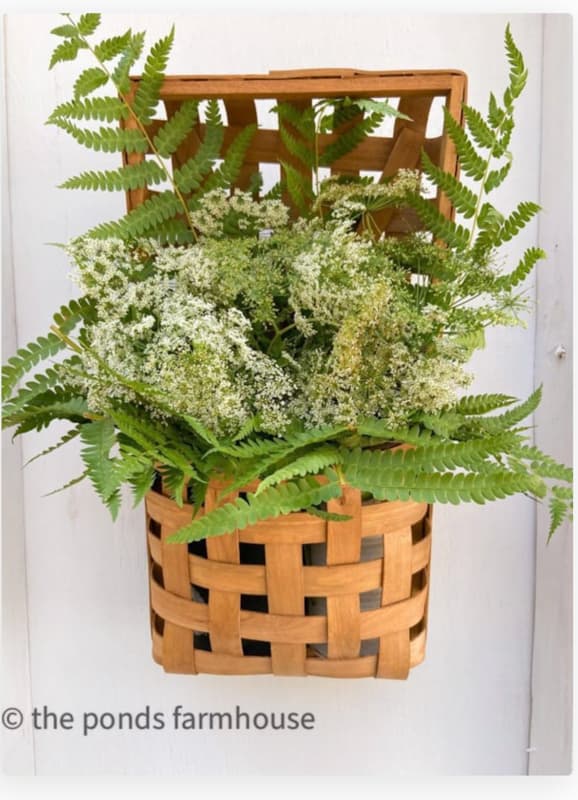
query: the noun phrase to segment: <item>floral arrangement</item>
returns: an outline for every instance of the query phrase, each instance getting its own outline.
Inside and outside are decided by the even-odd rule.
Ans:
[[[424,152],[421,172],[402,170],[389,181],[337,176],[322,180],[320,171],[354,148],[388,116],[401,116],[390,104],[364,97],[322,100],[303,113],[286,103],[275,107],[281,136],[294,164],[283,163],[283,180],[263,196],[259,174],[248,192],[233,188],[256,128],[248,125],[225,150],[218,102],[188,101],[152,134],[149,127],[158,103],[174,32],[152,45],[136,90],[128,74],[142,54],[145,34],[132,32],[95,42],[100,15],[84,14],[52,31],[59,39],[50,66],[88,54],[95,64],[79,73],[72,100],[57,107],[49,120],[89,148],[110,152],[149,153],[154,157],[107,171],[82,173],[63,184],[70,189],[128,191],[161,184],[169,185],[117,221],[102,224],[65,246],[81,296],[57,312],[50,332],[16,353],[3,369],[4,423],[19,435],[65,419],[72,427],[48,452],[80,437],[84,471],[66,486],[88,477],[114,516],[118,511],[123,483],[130,484],[139,503],[160,476],[177,503],[192,503],[192,521],[172,538],[182,542],[228,533],[261,519],[301,510],[327,518],[326,504],[347,483],[362,490],[366,499],[481,503],[519,493],[549,500],[552,533],[570,512],[572,472],[531,445],[526,421],[540,401],[540,389],[522,403],[505,394],[464,396],[471,377],[465,368],[488,326],[520,324],[526,301],[520,286],[545,254],[531,247],[512,270],[502,268],[498,251],[540,211],[536,203],[524,202],[505,216],[487,198],[508,176],[515,104],[528,80],[524,62],[508,28],[504,39],[511,72],[501,103],[492,94],[487,115],[464,105],[465,130],[446,112],[446,132],[455,145],[468,185],[436,167]],[[420,216],[424,230],[402,237],[384,236],[375,224],[376,211],[410,207]],[[206,484],[217,475],[230,481],[225,494],[258,480],[258,488],[201,515]],[[195,155],[173,172],[166,163],[203,114],[204,137]],[[460,221],[447,220],[424,195],[422,174],[452,202]],[[345,131],[322,150],[319,136],[346,123]],[[20,382],[39,362],[49,360],[47,367],[18,388]],[[313,174],[313,187],[294,166],[295,159]],[[97,129],[78,122],[100,121]]]

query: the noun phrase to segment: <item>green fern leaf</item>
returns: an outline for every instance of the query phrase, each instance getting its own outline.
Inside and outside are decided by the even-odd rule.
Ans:
[[[120,55],[125,49],[129,43],[131,38],[132,33],[129,29],[125,34],[108,38],[103,40],[94,46],[95,57],[102,62],[110,61]]]
[[[455,223],[448,219],[428,200],[416,194],[407,196],[407,202],[416,212],[421,219],[428,230],[432,232],[435,237],[443,241],[450,247],[460,251],[467,249],[469,242],[469,233],[464,227]]]
[[[2,370],[2,397],[4,401],[8,399],[20,379],[29,372],[41,361],[55,355],[66,346],[60,338],[50,332],[47,336],[41,336],[33,342],[18,350],[16,354],[8,359],[7,363]]]
[[[90,231],[88,235],[98,238],[118,237],[124,239],[130,239],[146,234],[154,237],[156,228],[174,216],[182,209],[179,201],[173,192],[167,190],[147,200],[136,207],[118,221],[101,224]]]
[[[329,166],[340,158],[354,150],[368,136],[376,130],[384,119],[384,115],[380,113],[372,113],[372,114],[341,134],[337,139],[326,147],[320,155],[319,162],[320,166]]]
[[[328,512],[322,509],[320,509],[314,506],[308,506],[304,511],[325,521],[332,522],[339,522],[348,521],[353,518],[349,515],[344,515],[332,512]]]
[[[96,172],[84,172],[77,176],[67,179],[59,188],[71,189],[111,191],[127,191],[137,189],[147,185],[153,185],[161,183],[166,179],[166,171],[155,161],[146,160],[139,163],[128,165],[115,170]]]
[[[220,535],[242,529],[259,521],[284,515],[326,502],[341,495],[341,486],[336,482],[331,482],[321,485],[313,478],[307,477],[275,487],[270,487],[258,496],[248,492],[246,499],[238,498],[233,502],[225,504],[198,518],[170,537],[169,541],[183,543]]]
[[[59,449],[66,444],[79,436],[81,428],[81,426],[77,426],[67,432],[55,443],[29,459],[25,462],[24,466],[28,466],[31,463]]]
[[[88,409],[85,399],[74,395],[71,391],[59,389],[49,390],[35,398],[34,404],[29,404],[26,408],[9,415],[3,415],[3,427],[9,427],[18,426],[14,436],[33,430],[40,430],[48,426],[57,419],[68,420],[74,423],[86,422],[85,415]]]
[[[155,468],[149,464],[143,466],[140,472],[137,472],[130,477],[128,481],[132,488],[133,494],[133,502],[135,507],[141,503],[145,496],[151,488],[154,482],[156,475]]]
[[[452,175],[435,165],[424,150],[422,153],[422,164],[424,173],[430,178],[437,188],[443,191],[457,211],[462,214],[465,218],[470,218],[474,216],[477,208],[477,198],[475,194]]]
[[[85,70],[80,74],[75,83],[73,91],[75,100],[78,100],[82,97],[90,94],[108,82],[108,77],[105,71],[99,67],[93,67]]]
[[[489,101],[488,114],[487,118],[490,125],[495,129],[499,129],[501,126],[506,116],[506,112],[499,106],[493,93],[490,93]]]
[[[60,43],[55,49],[52,54],[49,65],[49,69],[51,69],[58,63],[75,60],[79,50],[86,48],[86,44],[79,39],[73,38],[75,39],[66,40]]]
[[[128,110],[126,106],[122,101],[115,97],[99,97],[95,98],[91,98],[81,101],[74,100],[63,103],[56,107],[47,121],[47,124],[53,124],[57,118],[61,118],[90,121],[91,120],[98,120],[110,122],[117,121],[125,118],[128,114]]]
[[[91,422],[82,426],[80,436],[84,446],[81,451],[81,456],[87,471],[87,476],[92,483],[97,493],[110,510],[112,517],[116,518],[120,505],[120,498],[119,485],[116,479],[114,467],[115,463],[109,453],[116,443],[116,436],[113,422],[109,419],[105,419]]]
[[[305,176],[291,165],[284,161],[280,161],[284,174],[284,183],[291,200],[302,215],[307,215],[309,209],[313,200],[313,194],[309,176]]]
[[[88,470],[86,470],[78,476],[70,480],[62,486],[56,489],[42,495],[44,497],[49,497],[66,490],[82,482],[88,475]]]
[[[160,129],[154,138],[154,146],[162,157],[167,158],[172,155],[190,132],[192,127],[196,121],[198,116],[198,101],[194,100],[190,100],[182,103],[179,108],[171,117]]]
[[[482,415],[506,406],[508,406],[516,402],[516,398],[505,394],[481,394],[479,395],[472,395],[461,398],[458,402],[451,407],[452,410],[462,415]]]
[[[496,143],[496,136],[479,111],[472,107],[464,104],[462,108],[465,121],[474,141],[480,148],[493,149]]]
[[[499,415],[472,420],[471,424],[474,430],[479,430],[491,435],[496,435],[503,431],[510,429],[525,419],[536,410],[541,400],[542,392],[542,388],[538,387],[528,398],[528,399],[514,408]]]
[[[279,129],[280,138],[288,152],[290,153],[308,168],[313,168],[315,161],[315,155],[314,150],[309,143],[299,139],[292,135],[287,127],[281,126]]]
[[[494,282],[495,287],[501,290],[509,291],[517,286],[525,280],[531,273],[538,261],[546,258],[546,254],[542,249],[535,247],[531,247],[526,250],[522,258],[514,270],[510,273],[506,275],[500,276]]]
[[[126,95],[130,89],[130,82],[129,75],[131,70],[140,57],[144,46],[145,36],[145,32],[140,32],[130,37],[112,74],[112,80],[121,95]]]
[[[92,35],[96,31],[100,24],[101,20],[101,15],[98,13],[86,13],[81,15],[77,24],[77,29],[79,34],[84,37]]]
[[[527,81],[528,73],[525,67],[523,56],[514,41],[509,24],[508,23],[505,33],[505,44],[507,57],[510,65],[509,85],[504,95],[504,104],[507,109],[511,109],[513,104],[513,100],[519,97],[523,90]]]
[[[517,207],[504,222],[496,245],[509,241],[516,236],[519,231],[523,229],[536,214],[541,210],[540,206],[532,202],[520,202]]]
[[[286,127],[287,124],[291,125],[302,137],[305,141],[313,145],[315,134],[315,112],[313,108],[309,106],[302,110],[298,109],[289,102],[280,103],[271,110],[278,114],[280,127]]]
[[[134,100],[133,108],[139,119],[145,124],[150,123],[159,100],[160,92],[173,43],[175,30],[173,26],[167,36],[160,39],[153,45],[147,58]]]
[[[484,185],[484,190],[487,194],[501,185],[509,174],[512,164],[512,160],[510,156],[510,160],[505,165],[498,169],[490,171]]]
[[[326,468],[342,462],[342,457],[340,452],[337,448],[329,446],[323,446],[294,460],[285,466],[277,470],[262,481],[256,492],[256,496],[260,494],[270,486],[289,480],[299,476],[304,476],[308,474],[319,474]]]
[[[213,122],[207,122],[203,139],[195,155],[173,173],[173,178],[180,191],[187,193],[199,189],[206,177],[212,171],[215,160],[219,158],[224,138],[224,130],[222,125],[214,121],[219,119],[218,107],[215,103],[216,109],[216,114],[209,115]]]
[[[246,154],[257,129],[256,124],[251,124],[246,126],[240,134],[234,140],[225,155],[223,162],[219,168],[209,176],[203,187],[203,193],[218,188],[227,189],[234,185],[241,171]]]
[[[455,145],[461,167],[464,173],[478,181],[482,180],[485,174],[487,165],[487,159],[482,158],[476,151],[466,132],[454,118],[446,107],[443,108],[444,114],[445,128],[448,135]]]
[[[148,148],[147,140],[140,130],[102,127],[97,131],[79,128],[63,118],[55,118],[52,123],[69,133],[79,144],[95,151],[137,153],[145,153]]]
[[[51,30],[50,33],[57,36],[67,38],[75,38],[78,34],[77,29],[74,25],[70,24],[60,26],[56,27]]]
[[[48,390],[62,383],[63,379],[63,371],[77,367],[80,363],[80,359],[75,356],[63,362],[55,367],[48,367],[44,373],[37,374],[22,387],[16,395],[8,400],[4,407],[4,413],[10,415],[25,407],[28,403],[33,403],[34,399]]]

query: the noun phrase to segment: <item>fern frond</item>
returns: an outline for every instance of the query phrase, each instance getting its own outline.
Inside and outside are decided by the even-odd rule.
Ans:
[[[129,75],[131,70],[140,57],[144,46],[145,36],[145,32],[140,32],[130,36],[123,50],[120,58],[112,74],[112,80],[121,95],[126,95],[130,89],[130,82]]]
[[[145,153],[148,148],[147,140],[139,129],[129,129],[101,127],[98,131],[80,128],[62,117],[55,117],[51,122],[68,133],[80,144],[95,151],[137,153]]]
[[[166,174],[156,161],[145,160],[141,162],[124,166],[118,169],[98,172],[90,171],[67,179],[59,188],[71,189],[113,191],[127,191],[140,188],[146,185],[157,185],[166,179]]]
[[[336,140],[323,149],[319,159],[319,166],[329,166],[345,155],[351,152],[379,127],[385,116],[380,113],[372,113],[358,123],[347,130],[340,134]]]
[[[63,375],[63,370],[77,366],[81,361],[75,356],[54,367],[48,367],[44,373],[37,374],[22,387],[15,396],[6,401],[4,408],[4,414],[11,415],[23,408],[37,397],[53,387],[62,383]]]
[[[177,170],[173,174],[173,178],[180,191],[188,193],[199,188],[213,168],[215,160],[219,158],[224,138],[224,130],[222,125],[207,122],[203,139],[196,153]],[[211,119],[220,118],[217,105],[217,114],[211,114]]]
[[[318,474],[328,467],[341,463],[343,457],[337,447],[323,446],[315,450],[300,457],[263,479],[256,492],[256,496],[260,494],[270,486],[289,480],[299,476],[304,476],[310,474]]]
[[[62,118],[88,121],[93,120],[97,120],[110,122],[117,121],[126,117],[128,113],[128,110],[123,102],[115,97],[99,97],[95,98],[89,98],[83,101],[72,100],[61,104],[53,111],[46,124],[53,124],[58,118]]]
[[[512,454],[529,462],[532,470],[541,477],[565,481],[571,483],[573,479],[573,470],[558,462],[550,456],[544,453],[538,448],[534,446],[525,445],[521,445],[512,449]]]
[[[511,273],[497,277],[494,282],[494,286],[500,290],[509,291],[517,286],[525,280],[531,273],[538,261],[546,258],[546,254],[541,248],[531,247],[526,250],[522,258],[516,267]]]
[[[196,121],[198,116],[198,101],[194,100],[189,100],[182,103],[177,110],[164,124],[155,136],[153,142],[155,147],[160,155],[165,158],[170,157],[178,148],[190,132],[192,127]]]
[[[157,41],[152,47],[146,60],[134,99],[133,109],[142,123],[147,124],[151,121],[159,100],[160,92],[173,43],[175,30],[173,25],[168,35]]]
[[[428,230],[432,232],[435,237],[445,242],[448,246],[460,251],[467,249],[469,238],[469,233],[464,227],[455,223],[448,219],[428,200],[416,194],[407,196],[407,204],[411,206],[416,212]]]
[[[291,200],[298,209],[300,213],[306,215],[310,207],[313,200],[313,193],[311,187],[309,176],[305,176],[294,167],[285,161],[280,161],[284,175],[284,182]]]
[[[248,492],[246,499],[240,498],[217,508],[192,522],[170,537],[169,541],[184,543],[232,532],[237,529],[241,530],[249,525],[259,521],[284,515],[326,502],[341,495],[341,487],[336,481],[320,485],[314,478],[306,477],[297,481],[289,482],[277,487],[270,487],[258,496]]]
[[[478,395],[472,395],[461,398],[450,409],[462,415],[482,415],[506,406],[508,406],[516,402],[516,398],[505,394],[482,394]]]
[[[120,220],[102,224],[89,231],[88,235],[98,238],[118,237],[124,239],[130,239],[146,234],[154,237],[156,228],[176,215],[181,209],[180,202],[172,191],[168,190],[150,198],[134,208]]]
[[[80,17],[77,23],[77,30],[80,35],[84,37],[91,36],[99,28],[101,21],[101,13],[83,13]]]
[[[31,463],[59,449],[66,444],[79,436],[81,428],[80,425],[66,432],[56,443],[50,446],[26,461],[23,466],[27,466]]]
[[[431,430],[422,430],[418,424],[407,428],[393,429],[382,421],[377,419],[368,418],[359,420],[357,426],[357,430],[360,434],[385,441],[418,445],[424,444],[430,442],[434,436]]]
[[[370,492],[377,500],[407,500],[412,499],[418,502],[458,504],[462,502],[475,502],[480,504],[523,492],[528,492],[539,497],[545,496],[546,488],[541,480],[532,475],[516,472],[512,472],[500,467],[491,468],[489,464],[482,472],[424,472],[417,470],[413,471],[402,468],[389,470],[383,470],[381,466],[369,462],[364,454],[371,451],[359,451],[358,461],[346,462],[342,467],[346,480],[353,486],[363,491]]]
[[[499,168],[500,169],[490,171],[484,185],[484,192],[489,193],[502,184],[510,172],[512,164],[512,158],[510,157],[506,164]]]
[[[78,38],[71,38],[60,43],[53,52],[49,64],[49,69],[51,69],[58,63],[75,60],[80,49],[86,49],[87,45]]]
[[[85,70],[80,74],[75,83],[73,89],[74,99],[77,100],[92,93],[108,82],[108,77],[105,71],[99,67],[92,67]]]
[[[514,408],[499,415],[471,420],[471,424],[475,429],[480,430],[490,435],[496,435],[503,431],[510,429],[525,419],[535,411],[541,401],[542,389],[540,386],[523,402]]]
[[[304,140],[312,145],[315,137],[315,110],[311,107],[307,107],[301,111],[289,102],[283,102],[274,107],[272,111],[278,115],[281,128],[288,123],[296,130],[297,130]]]
[[[29,372],[41,361],[55,355],[66,346],[60,338],[50,332],[47,336],[41,336],[33,342],[18,350],[16,354],[7,360],[7,364],[2,368],[2,397],[4,401],[8,399],[20,379]]]
[[[549,501],[550,525],[548,535],[548,543],[558,527],[560,527],[566,518],[572,519],[572,490],[565,487],[555,487],[552,488],[552,493]]]
[[[84,446],[81,451],[81,456],[87,471],[87,476],[90,480],[98,495],[109,509],[113,518],[116,518],[120,505],[120,491],[114,468],[115,462],[110,456],[110,452],[116,443],[114,424],[110,418],[91,422],[82,426],[80,436]]]
[[[522,92],[527,82],[528,72],[525,67],[523,56],[521,52],[517,47],[514,41],[509,24],[508,23],[505,33],[505,45],[507,57],[510,66],[509,85],[504,94],[504,104],[507,110],[511,110],[514,100],[518,98]]]
[[[252,124],[246,126],[241,133],[238,134],[226,152],[223,162],[219,168],[208,177],[203,187],[203,193],[218,188],[227,189],[234,185],[241,171],[247,151],[249,147],[257,129],[257,124]]]
[[[3,416],[3,427],[18,426],[14,435],[18,436],[32,430],[40,430],[48,426],[57,419],[68,420],[74,423],[86,422],[85,414],[88,410],[85,398],[73,394],[70,390],[65,390],[49,390],[35,398],[35,403],[10,415]]]
[[[456,210],[466,218],[470,218],[474,216],[477,208],[477,197],[472,191],[451,174],[435,165],[424,150],[422,152],[422,164],[424,173],[430,178],[437,188],[444,192]]]
[[[462,107],[464,118],[466,123],[474,141],[478,147],[492,150],[496,143],[496,136],[491,127],[487,124],[482,115],[478,110],[465,104]]]
[[[94,46],[94,51],[96,56],[99,61],[104,62],[110,61],[120,55],[125,49],[129,43],[132,33],[130,29],[122,35],[115,36],[105,39]]]
[[[182,470],[176,467],[169,465],[162,465],[159,470],[162,476],[164,485],[169,489],[171,496],[179,507],[183,507],[183,497],[184,491],[190,477]]]
[[[78,476],[70,480],[62,486],[49,492],[41,496],[45,497],[49,497],[71,488],[76,485],[82,482],[88,475],[88,470],[86,470]]]
[[[447,133],[455,145],[461,168],[464,173],[478,181],[482,179],[485,173],[487,164],[487,160],[480,156],[476,151],[466,132],[454,118],[446,107],[443,107],[445,127]]]
[[[138,506],[142,501],[147,493],[151,488],[154,482],[156,475],[154,467],[150,464],[143,466],[140,472],[137,472],[127,479],[133,491],[133,499],[134,507]]]

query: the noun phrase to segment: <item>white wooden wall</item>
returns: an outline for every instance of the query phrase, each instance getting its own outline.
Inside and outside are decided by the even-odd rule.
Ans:
[[[4,705],[46,705],[58,711],[139,711],[147,705],[165,713],[178,703],[194,711],[225,711],[238,704],[250,712],[296,709],[316,714],[316,731],[302,734],[133,732],[96,734],[85,739],[79,731],[4,733],[7,773],[61,775],[131,774],[136,775],[345,775],[524,774],[528,768],[536,539],[535,506],[521,497],[491,505],[436,508],[428,658],[405,682],[166,676],[150,657],[143,513],[126,506],[114,526],[87,484],[48,498],[41,497],[81,471],[76,450],[62,451],[19,472],[20,449],[6,445],[5,616],[14,622],[5,626],[7,678]],[[6,352],[46,331],[53,309],[73,294],[63,254],[46,243],[61,242],[122,210],[122,199],[56,190],[65,176],[115,160],[86,153],[54,128],[42,125],[54,106],[68,96],[75,67],[47,71],[54,16],[11,16],[6,19],[7,199],[4,252]],[[502,43],[507,17],[496,15],[284,14],[224,13],[176,17],[177,39],[171,66],[173,73],[256,72],[287,68],[350,66],[368,69],[460,68],[469,74],[471,104],[484,107],[490,90],[502,90],[507,74]],[[515,15],[512,29],[530,68],[530,83],[519,107],[512,178],[496,200],[507,211],[520,200],[540,197],[541,135],[544,16]],[[533,314],[526,329],[492,331],[486,350],[475,356],[475,391],[504,391],[525,398],[531,391],[544,354],[535,350]],[[152,39],[169,29],[172,15],[108,15],[106,27],[113,34],[129,26],[147,29]],[[531,225],[510,249],[511,259],[538,240],[538,224]],[[22,441],[24,461],[53,440],[45,432]],[[553,440],[566,436],[569,420],[560,414],[549,423]],[[566,42],[563,22],[545,41],[552,54]],[[562,282],[553,279],[541,303],[561,302]],[[567,769],[567,737],[553,756],[559,770]],[[569,260],[552,258],[546,269],[569,275]],[[567,373],[556,385],[557,394],[570,391]],[[535,702],[543,686],[534,684]],[[543,606],[547,626],[549,606]]]

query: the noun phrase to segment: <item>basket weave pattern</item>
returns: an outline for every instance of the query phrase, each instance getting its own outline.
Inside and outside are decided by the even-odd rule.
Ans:
[[[431,540],[431,514],[428,505],[409,501],[362,504],[360,491],[345,486],[341,497],[328,503],[328,511],[351,516],[350,521],[331,522],[300,512],[260,522],[237,532],[206,540],[206,556],[195,555],[186,544],[169,543],[167,538],[191,519],[192,507],[179,508],[174,501],[157,492],[149,492],[146,501],[154,658],[169,672],[188,673],[310,675],[337,677],[367,677],[402,678],[424,658]],[[363,537],[382,537],[384,557],[360,562],[361,543]],[[264,564],[240,563],[242,546],[251,544],[263,547]],[[326,565],[306,566],[308,545],[326,545]],[[381,607],[361,612],[360,595],[380,589]],[[326,614],[307,615],[306,598],[326,598]],[[215,508],[224,485],[211,482],[204,509]],[[267,611],[243,610],[245,599],[262,597]],[[265,643],[270,655],[247,655],[248,643]],[[377,655],[360,656],[362,641],[377,640]],[[196,633],[208,633],[211,650],[195,647]],[[193,599],[194,589],[209,590],[207,603]]]

